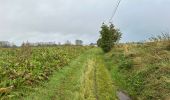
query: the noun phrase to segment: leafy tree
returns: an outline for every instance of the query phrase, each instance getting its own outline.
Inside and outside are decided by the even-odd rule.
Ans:
[[[104,52],[109,52],[115,44],[117,42],[120,40],[122,33],[117,29],[115,27],[112,23],[109,25],[107,25],[103,23],[102,27],[101,28],[100,34],[100,38],[98,39],[97,44],[100,48],[101,47]]]
[[[75,45],[83,45],[83,41],[81,40],[76,40],[75,43]]]

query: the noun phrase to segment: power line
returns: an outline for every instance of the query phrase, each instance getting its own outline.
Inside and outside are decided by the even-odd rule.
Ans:
[[[118,0],[117,5],[116,6],[110,19],[109,22],[111,22],[115,15],[121,2],[123,0]]]

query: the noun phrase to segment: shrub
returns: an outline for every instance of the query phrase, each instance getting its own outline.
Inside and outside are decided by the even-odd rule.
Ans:
[[[109,26],[105,24],[103,24],[101,28],[103,29],[100,31],[101,37],[98,39],[97,44],[100,48],[101,47],[104,52],[109,52],[111,50],[115,43],[119,41],[121,37],[121,32],[117,29],[115,28],[113,24],[110,24]]]

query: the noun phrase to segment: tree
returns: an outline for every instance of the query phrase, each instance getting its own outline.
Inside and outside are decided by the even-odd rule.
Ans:
[[[83,41],[81,40],[76,40],[75,43],[77,45],[83,45]]]
[[[11,43],[10,45],[10,42],[6,41],[0,41],[0,47],[2,47],[6,48],[10,47]]]
[[[112,23],[109,25],[107,25],[103,23],[102,27],[101,28],[100,34],[100,38],[98,39],[97,44],[100,48],[101,47],[104,52],[109,52],[115,44],[117,42],[120,40],[122,33],[117,29],[115,27]]]
[[[71,41],[67,40],[64,45],[67,45],[68,46],[72,45]]]

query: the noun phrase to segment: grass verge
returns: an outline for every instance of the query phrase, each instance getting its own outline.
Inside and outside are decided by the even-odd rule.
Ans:
[[[109,53],[105,55],[105,60],[107,64],[108,68],[108,69],[112,75],[112,79],[113,79],[116,85],[118,90],[122,90],[125,91],[132,96],[132,99],[137,100],[169,100],[170,98],[170,84],[169,80],[170,76],[170,56],[170,52],[167,50],[161,47],[148,46],[146,47],[147,44],[142,44],[144,45],[131,46],[128,52],[124,52],[124,48],[121,47],[115,48]]]

